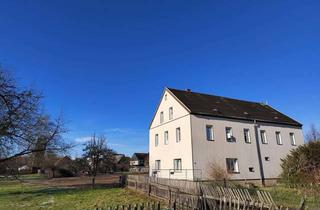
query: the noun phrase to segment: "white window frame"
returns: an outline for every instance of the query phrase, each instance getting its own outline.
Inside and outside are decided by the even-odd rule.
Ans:
[[[164,121],[164,112],[162,110],[160,113],[160,123],[161,125]]]
[[[246,128],[244,128],[243,132],[244,130],[244,137],[245,143],[251,143],[251,140],[250,129]]]
[[[175,172],[181,172],[182,170],[182,159],[180,158],[176,158],[178,159],[174,159],[173,162],[173,168]]]
[[[182,128],[178,127],[176,129],[176,142],[180,142],[181,140],[181,129]]]
[[[267,135],[265,130],[260,130],[260,136],[262,145],[263,144],[268,144]]]
[[[155,170],[161,170],[161,160],[155,160]]]
[[[164,145],[168,145],[169,143],[169,135],[168,131],[165,131],[164,134]]]
[[[276,131],[275,133],[276,137],[276,141],[278,145],[283,145],[281,134],[281,132],[280,131]]]
[[[172,120],[173,118],[173,107],[169,107],[169,120]]]
[[[227,142],[236,142],[236,141],[233,135],[232,127],[227,127],[225,128],[226,138]]]
[[[289,133],[291,144],[292,146],[296,146],[297,144],[296,143],[295,134],[292,132]]]
[[[240,173],[239,169],[239,165],[238,160],[237,158],[226,158],[226,162],[227,172],[230,173]]]
[[[206,125],[206,139],[209,141],[214,141],[214,136],[213,125]]]
[[[155,146],[157,147],[159,144],[159,135],[157,134],[155,134]]]

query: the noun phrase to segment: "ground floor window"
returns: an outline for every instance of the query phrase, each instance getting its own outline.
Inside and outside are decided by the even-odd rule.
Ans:
[[[160,160],[156,160],[155,163],[155,170],[160,170],[161,168],[161,161]]]
[[[182,163],[181,159],[174,159],[174,171],[181,171],[182,169]]]
[[[226,159],[227,171],[230,173],[239,173],[238,160],[239,159],[233,158],[228,158]]]

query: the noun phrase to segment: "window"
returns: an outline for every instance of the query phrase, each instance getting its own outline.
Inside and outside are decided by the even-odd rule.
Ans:
[[[270,157],[266,156],[265,159],[265,161],[270,161]]]
[[[155,134],[155,146],[158,146],[158,134]]]
[[[161,161],[159,160],[155,160],[155,170],[160,170],[161,168]]]
[[[278,145],[282,145],[283,144],[282,141],[281,134],[278,130],[275,134],[276,134],[276,140]]]
[[[238,160],[235,158],[228,158],[226,159],[227,169],[228,173],[239,173]]]
[[[181,131],[179,126],[177,129],[176,127],[176,142],[180,142],[181,140]]]
[[[261,140],[263,144],[267,144],[268,143],[267,140],[266,131],[265,130],[261,130],[260,132],[261,136]]]
[[[211,125],[206,125],[206,136],[207,140],[212,141],[214,140],[213,133],[213,126]]]
[[[173,119],[173,107],[170,107],[169,110],[169,120]]]
[[[290,137],[291,145],[296,146],[296,142],[294,133],[290,133]]]
[[[228,142],[235,142],[235,139],[232,134],[232,128],[230,127],[226,127],[226,138]]]
[[[168,131],[165,131],[164,134],[164,144],[167,145],[168,143]]]
[[[249,129],[244,129],[244,139],[246,143],[251,143],[250,133]]]
[[[182,166],[181,159],[174,159],[174,171],[181,171],[182,170]]]
[[[164,116],[163,112],[164,111],[160,112],[160,123],[162,124],[164,121]]]
[[[255,172],[254,167],[249,167],[249,171],[252,172],[254,172],[254,170]]]
[[[165,98],[164,96],[165,102],[167,99],[167,94],[165,94]]]

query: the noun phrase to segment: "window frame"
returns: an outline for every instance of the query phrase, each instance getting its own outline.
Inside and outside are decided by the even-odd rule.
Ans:
[[[236,142],[236,140],[233,135],[233,132],[232,127],[225,127],[226,141],[229,142]],[[228,138],[228,131],[227,133],[228,129],[230,132],[231,136],[232,137]]]
[[[226,162],[227,172],[233,174],[239,174],[240,172],[238,158],[226,158]],[[229,164],[233,162],[231,161],[234,161],[233,166],[234,167],[228,167],[232,165]],[[233,170],[229,170],[232,168],[233,168]]]
[[[176,141],[177,143],[181,142],[181,129],[182,128],[178,127],[176,129]]]
[[[251,138],[250,129],[249,128],[245,128],[243,129],[244,135],[245,144],[246,143],[251,144],[252,142],[251,143]]]
[[[291,132],[289,133],[291,145],[293,146],[297,146],[295,137],[295,133],[293,132]]]
[[[182,172],[182,159],[180,158],[176,158],[174,159],[173,160],[173,168],[174,172]],[[176,166],[176,162],[179,163],[181,164],[179,165],[178,163]],[[175,167],[178,166],[178,168]]]
[[[173,107],[169,107],[169,120],[172,120],[173,118]]]
[[[268,144],[267,136],[266,131],[267,130],[260,130],[260,136],[262,145],[263,144]]]
[[[283,143],[281,133],[280,131],[276,131],[275,133],[276,137],[276,141],[278,145],[283,145]]]
[[[159,134],[155,134],[155,146],[156,148],[159,144]]]
[[[168,145],[169,143],[169,132],[168,131],[164,131],[164,145]]]
[[[155,170],[159,171],[160,169],[161,171],[161,160],[155,160]]]
[[[162,110],[160,113],[160,124],[163,124],[164,122],[164,112]]]
[[[214,141],[214,134],[213,125],[206,125],[206,140],[209,141]],[[211,138],[209,138],[208,134],[209,133]],[[208,129],[210,129],[209,132],[208,132]]]

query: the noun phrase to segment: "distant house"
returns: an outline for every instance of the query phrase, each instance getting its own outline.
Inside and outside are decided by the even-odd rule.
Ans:
[[[70,157],[66,156],[61,158],[54,162],[54,164],[46,168],[45,169],[45,173],[48,177],[53,178],[62,177],[66,177],[73,176],[71,169],[72,160]]]
[[[138,172],[145,173],[149,172],[149,153],[134,153],[130,161],[130,171],[133,172]]]
[[[120,160],[124,157],[126,156],[123,154],[114,154],[115,162],[117,164],[118,164]]]
[[[303,143],[302,124],[266,104],[246,101],[224,97],[193,92],[189,90],[181,90],[166,88],[163,93],[155,114],[150,125],[149,136],[150,170],[150,176],[174,179],[204,180],[210,178],[210,165],[214,164],[218,165],[229,174],[232,180],[242,180],[262,182],[273,181],[281,174],[281,161],[290,151]]]

